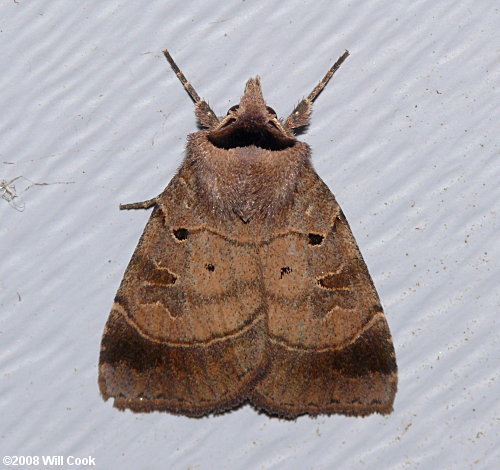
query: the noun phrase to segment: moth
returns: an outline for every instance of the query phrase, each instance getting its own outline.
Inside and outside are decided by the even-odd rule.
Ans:
[[[259,76],[248,80],[240,103],[230,108],[225,117],[217,117],[207,103],[201,99],[167,52],[163,53],[195,104],[195,114],[203,130],[188,135],[186,155],[180,168],[161,195],[147,201],[123,205],[121,209],[154,209],[125,273],[103,333],[99,364],[99,387],[104,399],[114,398],[114,407],[139,412],[163,411],[196,417],[223,412],[247,403],[269,415],[292,419],[301,415],[338,414],[361,416],[373,413],[390,414],[397,387],[397,367],[391,334],[377,293],[344,214],[329,189],[312,167],[310,146],[296,138],[296,133],[309,124],[313,102],[349,54],[346,50],[306,99],[301,100],[286,120],[280,120],[263,98]]]

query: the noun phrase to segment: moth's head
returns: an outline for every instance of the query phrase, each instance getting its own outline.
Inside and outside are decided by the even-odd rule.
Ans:
[[[347,50],[334,64],[319,83],[308,96],[300,101],[285,121],[278,120],[275,111],[266,105],[262,93],[259,77],[248,80],[244,94],[239,104],[229,109],[226,117],[221,119],[216,116],[206,101],[201,99],[174,61],[169,52],[165,49],[164,55],[195,104],[195,110],[197,118],[201,126],[209,129],[208,138],[216,146],[226,149],[249,146],[255,146],[272,150],[281,150],[294,146],[296,141],[294,132],[309,125],[312,106],[314,101],[349,54]]]
[[[271,107],[267,106],[263,96],[259,77],[247,80],[244,94],[241,99],[239,104],[231,107],[227,112],[227,116],[217,123],[208,134],[208,138],[216,147],[227,149],[254,145],[261,148],[272,150],[283,150],[294,145],[296,140],[292,131],[284,126],[277,117],[276,113]]]

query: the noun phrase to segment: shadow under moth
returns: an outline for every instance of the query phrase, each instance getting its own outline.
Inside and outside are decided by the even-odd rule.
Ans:
[[[99,385],[103,399],[114,398],[114,407],[140,412],[163,411],[196,417],[222,412],[247,403],[272,416],[292,419],[301,415],[338,414],[361,416],[373,413],[390,414],[397,387],[397,366],[391,336],[376,290],[345,217],[333,195],[312,167],[310,146],[296,139],[296,132],[309,124],[313,102],[349,54],[346,50],[308,97],[301,101],[286,120],[280,120],[263,98],[259,77],[248,79],[242,99],[221,118],[200,98],[166,50],[165,56],[195,104],[196,117],[203,129],[188,136],[186,156],[178,172],[159,196],[144,202],[122,205],[120,209],[154,209],[125,273],[104,330],[99,361]]]

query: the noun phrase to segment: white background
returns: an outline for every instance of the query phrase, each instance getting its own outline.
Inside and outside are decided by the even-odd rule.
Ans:
[[[23,193],[26,209],[18,213],[0,198],[0,455],[56,455],[93,456],[100,469],[493,469],[499,458],[499,229],[500,169],[498,158],[499,9],[495,1],[266,1],[135,1],[3,0],[0,5],[0,180],[22,175],[36,182],[73,181],[70,185],[36,186]],[[118,212],[118,204],[151,198],[165,187],[182,160],[186,134],[197,130],[191,101],[160,52],[167,46],[189,80],[220,116],[240,99],[246,79],[259,73],[268,104],[286,117],[300,98],[308,94],[345,48],[352,54],[316,102],[310,131],[300,137],[312,146],[314,166],[335,194],[349,220],[379,292],[394,338],[400,378],[394,413],[389,416],[301,418],[291,423],[261,415],[248,406],[222,416],[194,419],[157,413],[144,415],[118,411],[98,396],[97,365],[101,335],[116,289],[149,215],[146,211]]]

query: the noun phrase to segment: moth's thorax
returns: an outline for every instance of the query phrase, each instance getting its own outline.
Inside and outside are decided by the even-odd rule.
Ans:
[[[200,131],[189,136],[186,162],[196,174],[197,189],[212,207],[227,215],[236,215],[245,221],[275,216],[282,212],[291,204],[301,170],[310,165],[310,148],[306,143],[295,141],[293,145],[283,150],[272,150],[250,145],[226,149],[217,147],[208,138],[210,131]]]

